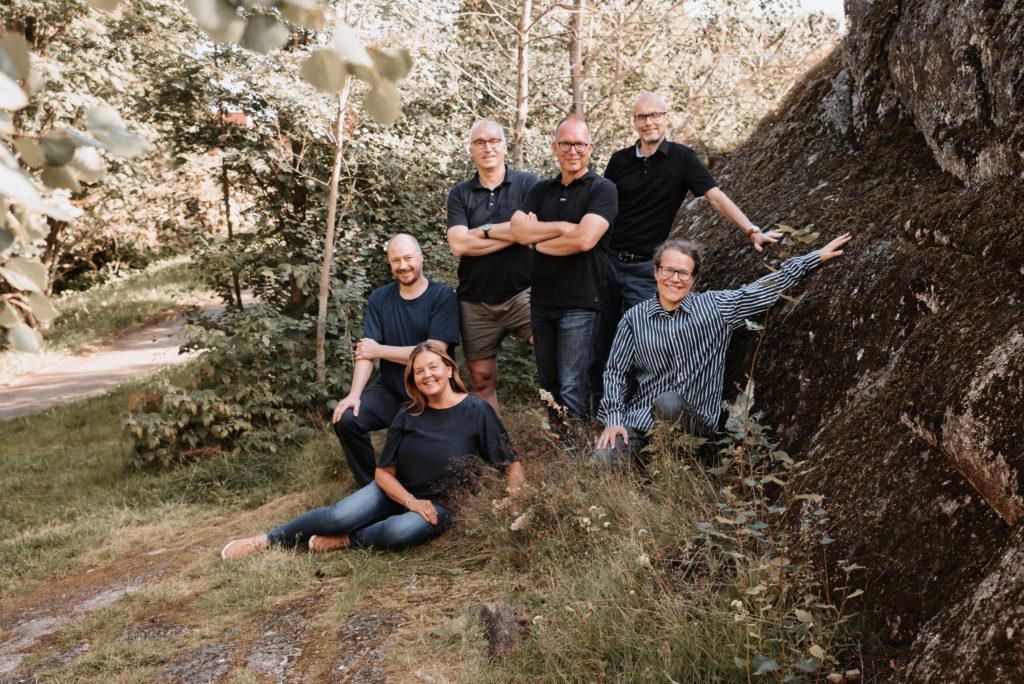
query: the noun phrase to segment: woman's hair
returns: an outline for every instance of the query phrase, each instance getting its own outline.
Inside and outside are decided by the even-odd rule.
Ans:
[[[423,352],[431,352],[440,357],[443,362],[452,372],[449,382],[452,389],[458,392],[467,393],[467,389],[461,378],[454,359],[442,348],[436,344],[428,341],[415,345],[406,364],[404,376],[405,387],[410,399],[411,415],[418,415],[422,414],[428,403],[427,397],[415,384],[413,365],[417,357]]]

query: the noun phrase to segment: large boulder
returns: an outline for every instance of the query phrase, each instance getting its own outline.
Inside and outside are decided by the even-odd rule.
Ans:
[[[834,523],[831,561],[849,557],[866,566],[864,605],[901,657],[897,681],[1024,681],[1021,599],[1024,594],[1024,490],[1024,183],[1020,174],[1022,41],[1007,41],[1019,33],[1024,10],[1021,2],[876,2],[851,2],[851,33],[845,43],[801,82],[773,116],[715,172],[724,190],[759,224],[814,225],[824,241],[848,229],[856,235],[842,258],[823,267],[769,313],[760,346],[754,332],[738,335],[731,350],[727,389],[744,385],[754,352],[757,401],[788,447],[814,464],[802,486],[824,495]],[[737,231],[699,199],[682,208],[676,230],[709,247],[701,288],[731,287],[761,275],[766,269]],[[981,49],[980,75],[969,88],[962,61],[942,60],[973,42]],[[987,108],[971,108],[971,98],[989,98]]]

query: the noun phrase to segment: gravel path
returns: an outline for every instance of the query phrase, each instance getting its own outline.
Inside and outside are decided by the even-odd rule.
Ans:
[[[45,368],[17,377],[0,388],[0,420],[36,412],[49,407],[105,393],[124,383],[136,380],[158,369],[183,363],[195,357],[198,352],[179,354],[178,349],[184,341],[185,317],[181,316],[119,337],[108,345],[87,353],[64,358]],[[223,311],[223,304],[211,300],[200,303],[200,308],[211,315]]]

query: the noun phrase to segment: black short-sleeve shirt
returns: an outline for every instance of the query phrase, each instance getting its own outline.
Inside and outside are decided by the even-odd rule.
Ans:
[[[558,308],[600,308],[601,285],[604,275],[604,263],[599,253],[599,246],[587,251],[566,256],[552,256],[536,252],[533,261],[531,302],[536,305]],[[595,214],[606,219],[612,228],[615,223],[618,210],[618,200],[614,184],[590,170],[567,186],[562,184],[561,175],[538,182],[527,196],[522,208],[525,213],[533,212],[541,222],[558,221],[579,223],[586,214]]]
[[[452,288],[429,280],[427,289],[417,298],[408,301],[401,297],[397,283],[391,283],[374,290],[370,295],[364,320],[364,336],[384,345],[395,346],[411,346],[429,339],[447,342],[449,354],[460,343],[458,303]],[[399,404],[408,400],[404,385],[404,365],[381,359],[380,366],[380,384],[390,392]]]
[[[609,230],[605,243],[609,250],[615,253],[624,251],[647,256],[668,237],[676,214],[689,191],[695,196],[702,196],[717,185],[714,179],[690,147],[665,139],[650,157],[637,156],[637,143],[614,153],[609,160],[604,176],[615,184],[618,192],[619,212],[613,230]]]
[[[398,413],[389,430],[378,463],[379,467],[396,466],[396,478],[410,493],[418,498],[437,500],[452,486],[457,484],[481,461],[495,467],[504,467],[519,459],[510,446],[506,430],[490,405],[474,395],[467,395],[461,402],[447,409],[435,409],[427,407],[421,415],[412,415],[408,406]]]
[[[463,256],[459,260],[457,297],[462,301],[495,303],[505,301],[530,287],[532,251],[524,245],[514,244],[502,250],[482,256]],[[481,184],[478,175],[453,187],[448,194],[447,209],[447,227],[460,226],[476,228],[486,224],[506,223],[522,203],[526,195],[539,179],[531,173],[517,171],[507,167],[502,184],[492,190]]]

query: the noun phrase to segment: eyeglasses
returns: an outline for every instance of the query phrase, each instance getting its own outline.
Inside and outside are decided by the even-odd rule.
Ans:
[[[489,146],[493,148],[499,148],[504,142],[504,140],[497,138],[493,138],[489,139],[477,139],[472,141],[471,144],[476,150],[482,150]]]
[[[661,112],[653,112],[645,114],[634,114],[634,121],[639,124],[650,121],[654,122],[659,121],[668,114],[662,110]]]
[[[667,280],[675,278],[683,282],[687,282],[693,279],[693,273],[689,271],[659,266],[657,269],[658,275]]]
[[[588,147],[592,144],[588,142],[557,141],[558,150],[564,153],[574,150],[576,153],[581,154],[586,151]]]

